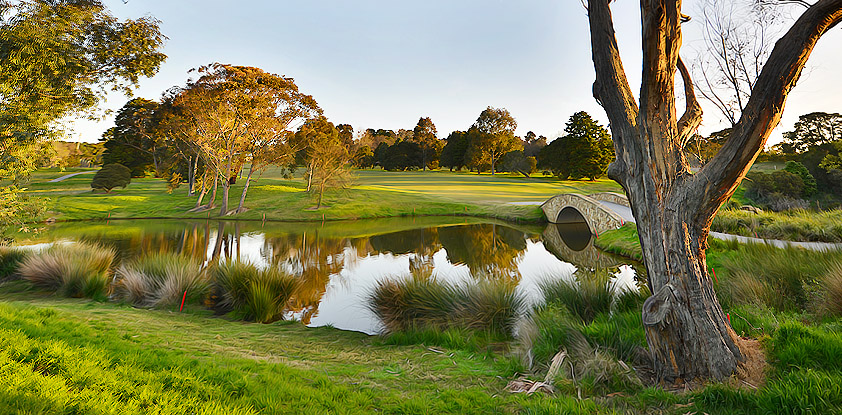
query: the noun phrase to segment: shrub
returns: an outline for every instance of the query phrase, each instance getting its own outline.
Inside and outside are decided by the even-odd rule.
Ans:
[[[236,261],[226,261],[217,264],[212,268],[211,272],[218,287],[222,293],[222,300],[220,306],[231,308],[242,314],[244,319],[264,323],[269,323],[283,319],[283,314],[290,298],[299,284],[295,277],[275,268],[259,269],[253,264]]]
[[[63,245],[54,245],[39,254],[33,254],[24,259],[19,269],[20,275],[35,286],[42,289],[59,292],[63,295],[71,297],[85,297],[97,299],[104,299],[108,292],[111,270],[116,254],[114,249],[98,245],[83,243],[75,243]]]
[[[109,194],[113,188],[120,187],[125,188],[131,181],[131,170],[123,165],[116,163],[104,165],[94,176],[91,185],[92,189],[97,190],[104,190]]]
[[[797,175],[802,179],[803,183],[802,196],[812,196],[817,190],[817,184],[815,179],[805,166],[801,163],[796,161],[787,161],[784,168],[784,171]]]
[[[209,284],[206,272],[200,264],[187,257],[169,253],[156,253],[136,260],[129,264],[120,267],[117,272],[117,283],[115,287],[115,297],[127,301],[135,306],[160,307],[179,304],[186,292],[191,303],[203,300],[208,292]]]
[[[27,252],[20,249],[0,246],[0,280],[12,279],[19,275],[18,270],[21,264],[27,256]]]

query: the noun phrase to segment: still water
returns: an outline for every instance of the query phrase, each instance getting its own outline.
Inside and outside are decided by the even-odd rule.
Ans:
[[[537,283],[547,278],[576,278],[576,272],[607,272],[620,288],[636,286],[635,274],[642,268],[628,260],[604,253],[595,248],[586,224],[526,226],[480,219],[422,217],[316,223],[162,220],[120,220],[104,222],[79,222],[55,224],[24,244],[46,244],[64,241],[82,240],[116,247],[120,260],[124,261],[154,252],[171,252],[189,256],[206,263],[227,257],[266,266],[278,267],[297,276],[302,283],[292,299],[291,316],[310,326],[330,325],[341,329],[375,333],[379,331],[379,323],[365,306],[366,298],[378,280],[406,277],[416,272],[451,282],[467,282],[480,279],[509,279],[533,302],[541,301]]]

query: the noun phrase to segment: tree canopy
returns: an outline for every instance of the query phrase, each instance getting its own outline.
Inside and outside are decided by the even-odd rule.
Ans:
[[[159,30],[159,22],[150,17],[120,21],[113,16],[99,0],[20,0],[0,2],[0,72],[0,152],[0,176],[14,178],[33,169],[31,157],[44,149],[40,143],[54,135],[57,129],[56,120],[79,112],[91,110],[109,89],[130,92],[137,84],[140,76],[153,76],[166,57],[160,50],[165,39]]]
[[[516,150],[522,150],[522,145],[519,139],[513,134],[518,124],[507,109],[487,107],[479,116],[475,122],[467,132],[469,147],[466,152],[466,160],[469,165],[476,168],[478,172],[489,168],[493,176],[495,172],[495,165],[504,154]]]
[[[550,171],[561,179],[566,179],[570,177],[574,179],[587,178],[595,179],[604,176],[610,163],[613,159],[613,144],[607,130],[590,117],[587,113],[582,111],[572,115],[565,126],[565,135],[556,139],[540,150],[538,158],[538,167]]]

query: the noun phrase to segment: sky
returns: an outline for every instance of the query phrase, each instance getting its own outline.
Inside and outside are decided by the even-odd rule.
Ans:
[[[586,12],[579,0],[426,0],[422,1],[352,0],[288,0],[231,2],[215,0],[104,0],[117,18],[135,18],[149,14],[161,21],[161,32],[168,37],[163,51],[169,57],[154,77],[142,79],[134,95],[157,100],[168,87],[185,84],[190,69],[213,62],[258,67],[269,72],[293,77],[302,91],[313,96],[333,123],[349,123],[356,129],[412,129],[420,117],[431,117],[442,139],[452,131],[467,129],[487,106],[507,108],[518,122],[517,135],[532,131],[551,139],[559,136],[571,114],[585,110],[606,126],[608,118],[592,97],[593,69]],[[836,28],[820,40],[797,87],[790,94],[780,126],[773,132],[770,142],[780,141],[781,132],[790,130],[800,114],[818,111],[842,113],[842,53],[842,28]],[[640,28],[639,1],[615,0],[612,5],[617,35],[627,74],[633,90],[640,90]],[[99,121],[75,120],[68,123],[68,140],[94,142],[113,124],[113,115]],[[707,102],[702,102],[705,114],[700,133],[706,134],[726,127],[723,116]],[[701,50],[701,18],[683,25],[685,51]],[[128,99],[114,94],[101,104],[102,109],[118,110]],[[696,0],[684,1],[684,14],[698,14]]]

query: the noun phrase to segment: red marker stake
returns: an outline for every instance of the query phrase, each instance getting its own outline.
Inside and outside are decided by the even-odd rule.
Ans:
[[[718,280],[716,275],[715,270],[714,268],[711,268],[712,274],[716,283],[718,284]]]
[[[181,304],[180,309],[179,311],[182,312],[186,298],[187,291],[185,290]]]
[[[729,326],[731,324],[730,315],[730,313],[727,313],[726,315],[728,322]]]

